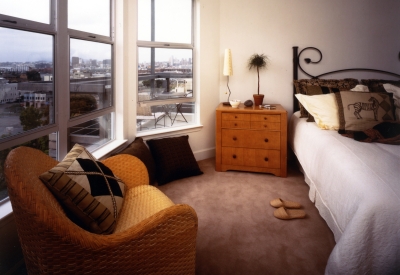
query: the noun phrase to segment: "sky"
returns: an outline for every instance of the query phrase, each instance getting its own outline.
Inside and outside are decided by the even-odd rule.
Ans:
[[[0,43],[0,62],[19,62],[52,61],[53,39],[51,35],[40,34],[29,32],[9,29],[0,27],[0,39],[8,43]],[[155,0],[155,6],[156,24],[155,29],[156,41],[166,42],[191,43],[191,0]],[[110,0],[69,0],[69,18],[68,27],[76,29],[104,35],[109,35],[109,20],[104,20],[105,17],[110,17],[106,11]],[[50,0],[36,0],[33,6],[31,0],[22,0],[16,1],[0,0],[1,13],[48,24],[50,11]],[[150,36],[144,33],[150,33],[150,0],[138,0],[139,18],[138,40],[150,40]],[[75,51],[80,47],[71,47],[71,56],[77,56],[84,59],[90,59],[103,60],[105,56],[104,47],[96,46],[101,44],[86,42],[90,44]],[[158,49],[156,56],[157,61],[168,61],[172,55],[179,59],[188,59],[192,57],[191,50],[164,50]],[[139,50],[139,62],[150,62],[150,55],[145,51]],[[78,41],[70,43],[78,44]]]

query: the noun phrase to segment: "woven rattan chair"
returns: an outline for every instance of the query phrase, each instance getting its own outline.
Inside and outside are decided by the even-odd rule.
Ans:
[[[197,229],[197,217],[195,212],[190,206],[175,204],[156,187],[148,185],[148,173],[143,163],[138,159],[130,155],[118,155],[102,161],[117,175],[124,181],[127,187],[123,206],[119,215],[115,232],[110,235],[97,235],[84,230],[70,220],[59,203],[37,176],[59,163],[40,151],[26,147],[20,147],[10,151],[5,164],[5,174],[18,232],[29,274],[195,274],[195,249]]]

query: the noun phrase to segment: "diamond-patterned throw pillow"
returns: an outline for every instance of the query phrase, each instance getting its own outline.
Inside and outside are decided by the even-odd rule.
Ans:
[[[40,175],[40,179],[44,182],[61,203],[73,216],[71,219],[90,232],[101,234],[110,234],[114,231],[118,214],[122,206],[125,189],[125,184],[117,177],[113,173],[109,168],[99,161],[86,150],[83,146],[76,144],[62,161],[52,169]]]
[[[361,131],[369,129],[381,122],[386,121],[395,121],[394,112],[394,106],[392,102],[391,94],[387,93],[357,92],[342,91],[334,93],[338,104],[339,118],[339,133],[343,134],[344,133],[354,131]]]

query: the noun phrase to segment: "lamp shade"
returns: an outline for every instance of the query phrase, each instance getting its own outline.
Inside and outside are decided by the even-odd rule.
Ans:
[[[232,63],[232,57],[231,50],[229,49],[225,49],[224,66],[223,71],[223,75],[228,76],[234,75],[233,74]]]

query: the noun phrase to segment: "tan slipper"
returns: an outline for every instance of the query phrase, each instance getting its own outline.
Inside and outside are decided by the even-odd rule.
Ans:
[[[272,206],[276,208],[282,207],[289,208],[295,208],[293,209],[301,208],[301,204],[300,204],[296,202],[289,201],[285,201],[280,198],[275,199],[270,201],[271,206]]]
[[[306,214],[303,210],[299,210],[297,209],[295,210],[291,209],[287,209],[283,207],[280,207],[274,211],[274,216],[279,219],[287,220],[294,219],[300,219],[305,218]]]

